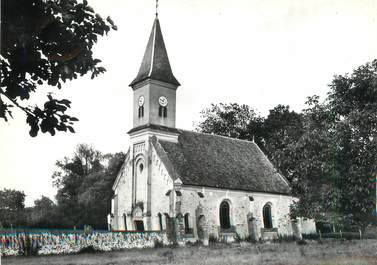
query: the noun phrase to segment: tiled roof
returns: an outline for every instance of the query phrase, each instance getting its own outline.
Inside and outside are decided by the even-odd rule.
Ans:
[[[161,81],[179,86],[180,84],[174,76],[172,72],[167,53],[162,34],[159,21],[156,16],[152,29],[146,49],[144,55],[143,60],[136,78],[131,82],[130,87],[149,78],[156,80]]]
[[[281,194],[290,194],[290,188],[287,180],[281,175],[277,171],[260,149],[255,142],[240,140],[215,135],[179,130],[178,143],[169,142],[155,139],[153,142],[164,159],[167,164],[172,177],[179,177],[182,181],[184,185],[189,185],[249,191],[274,193]]]

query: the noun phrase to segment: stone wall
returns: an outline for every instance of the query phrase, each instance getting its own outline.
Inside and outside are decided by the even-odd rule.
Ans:
[[[214,236],[218,237],[220,233],[220,227],[219,208],[222,201],[227,201],[230,206],[230,224],[233,229],[239,236],[244,237],[249,236],[249,227],[248,222],[251,216],[254,218],[258,233],[261,233],[261,228],[264,228],[263,219],[263,206],[268,203],[271,205],[272,219],[273,227],[278,229],[279,235],[292,235],[292,230],[289,215],[289,206],[292,202],[292,196],[250,192],[236,191],[208,188],[184,187],[182,189],[182,203],[181,210],[183,215],[187,213],[195,224],[200,215],[205,215],[205,225],[210,236]],[[204,196],[200,199],[199,191]],[[198,207],[202,208],[198,214]],[[262,236],[259,234],[258,237]]]
[[[164,232],[130,233],[112,233],[108,233],[78,234],[53,234],[49,233],[33,234],[24,234],[26,233],[0,235],[0,253],[5,256],[30,255],[72,254],[78,252],[84,248],[89,247],[93,247],[93,249],[101,251],[108,251],[133,248],[149,248],[154,247],[156,242],[158,242],[164,245],[169,245],[170,242]]]

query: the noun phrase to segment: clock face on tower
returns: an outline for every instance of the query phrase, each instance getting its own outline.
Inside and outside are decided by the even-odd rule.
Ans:
[[[140,96],[138,101],[138,105],[141,106],[145,105],[144,104],[144,100],[145,102],[144,96]]]
[[[159,98],[159,103],[162,107],[166,107],[168,103],[168,99],[167,101],[166,97],[162,96],[160,97]]]

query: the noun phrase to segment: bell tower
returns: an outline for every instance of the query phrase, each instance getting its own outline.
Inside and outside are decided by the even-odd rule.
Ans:
[[[162,34],[159,20],[156,14],[152,29],[139,71],[135,79],[131,82],[130,87],[134,90],[133,105],[133,130],[142,127],[152,125],[162,126],[171,128],[175,128],[176,116],[176,91],[180,84],[173,74],[168,57]]]

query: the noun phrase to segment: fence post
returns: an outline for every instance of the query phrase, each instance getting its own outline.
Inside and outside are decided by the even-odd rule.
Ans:
[[[360,241],[362,238],[362,234],[361,229],[359,229]]]
[[[321,241],[322,239],[322,237],[321,230],[319,230],[319,235]]]
[[[339,229],[340,233],[340,237],[342,238],[342,231],[340,230]]]

